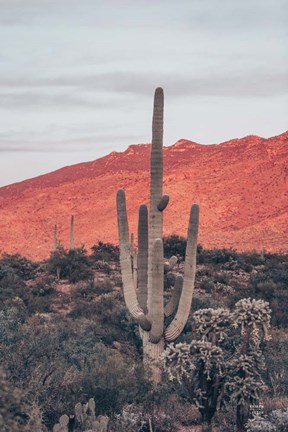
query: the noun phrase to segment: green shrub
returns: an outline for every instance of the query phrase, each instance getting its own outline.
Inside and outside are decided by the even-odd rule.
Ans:
[[[223,273],[224,272],[220,273],[216,273],[214,276],[214,282],[216,283],[220,283],[224,285],[228,285],[230,281],[230,277],[227,273]]]
[[[96,261],[100,260],[108,262],[111,261],[115,261],[113,262],[119,261],[119,246],[114,245],[110,243],[103,243],[102,241],[98,241],[98,243],[92,246],[91,249],[93,253],[92,252],[91,259],[92,259]]]
[[[252,418],[248,420],[247,425],[246,423],[247,432],[287,432],[288,428],[288,408],[285,410],[276,410],[272,411],[269,415],[257,415]]]
[[[20,297],[21,299],[25,299],[27,295],[27,290],[25,282],[21,278],[15,274],[11,268],[2,269],[2,277],[0,281],[1,300],[4,301],[8,299],[11,299],[15,297]]]
[[[174,255],[178,257],[182,260],[185,258],[185,254],[187,241],[185,238],[175,234],[174,235],[168,236],[163,238],[164,257],[169,258]]]
[[[100,271],[108,275],[110,275],[110,274],[112,270],[111,266],[105,261],[95,261],[93,264],[93,268],[96,270]]]
[[[25,413],[26,408],[23,400],[23,396],[22,392],[9,382],[2,368],[0,368],[0,430],[3,432],[23,432],[28,430],[25,426],[28,417]]]
[[[217,309],[217,308],[222,306],[222,304],[218,301],[210,297],[200,297],[196,295],[193,296],[192,305],[192,313],[200,309],[210,308]]]
[[[13,273],[23,280],[29,280],[34,278],[37,270],[39,270],[39,264],[32,261],[18,254],[11,255],[4,253],[1,258],[0,263],[0,281],[1,279],[1,274],[3,270],[2,269],[6,267],[7,269],[11,269]]]
[[[201,281],[200,286],[200,288],[204,290],[208,293],[212,293],[214,290],[214,285],[213,280],[212,282],[209,278],[205,278]]]
[[[67,278],[69,282],[74,283],[81,280],[89,279],[93,279],[93,273],[90,268],[89,259],[87,255],[86,250],[82,247],[67,251],[63,247],[59,247],[55,251],[51,253],[50,257],[47,261],[47,268],[49,272],[62,278]]]
[[[272,340],[265,346],[265,355],[267,367],[267,379],[270,383],[272,389],[272,393],[274,397],[288,396],[288,376],[287,372],[288,368],[288,335],[282,330],[273,330],[272,336]]]
[[[233,261],[237,261],[239,258],[239,254],[233,249],[225,249],[227,248],[219,249],[215,248],[211,250],[203,250],[203,262],[217,264],[221,264]]]

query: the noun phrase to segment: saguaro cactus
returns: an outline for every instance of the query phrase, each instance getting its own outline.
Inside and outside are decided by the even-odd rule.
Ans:
[[[57,248],[57,226],[55,223],[54,227],[53,238],[53,252],[55,252]]]
[[[196,267],[196,257],[199,215],[199,208],[197,204],[193,204],[191,208],[188,230],[188,235],[184,273],[184,279],[180,274],[177,278],[175,286],[175,292],[170,301],[164,308],[163,287],[164,262],[162,237],[163,227],[163,212],[169,201],[169,195],[162,194],[163,174],[163,117],[164,97],[162,88],[157,88],[155,92],[152,131],[152,140],[150,182],[150,221],[148,229],[148,210],[146,205],[142,204],[139,209],[138,236],[137,284],[136,289],[131,264],[128,220],[127,216],[125,192],[122,188],[117,191],[117,210],[120,252],[120,260],[125,302],[132,316],[138,321],[143,344],[144,362],[150,366],[154,383],[161,379],[161,372],[159,364],[160,357],[164,350],[165,341],[170,342],[176,339],[182,331],[186,323],[190,311],[193,293]],[[165,316],[170,316],[176,314],[166,329],[164,323]]]
[[[74,234],[74,215],[71,215],[70,224],[70,250],[74,250],[75,249]]]

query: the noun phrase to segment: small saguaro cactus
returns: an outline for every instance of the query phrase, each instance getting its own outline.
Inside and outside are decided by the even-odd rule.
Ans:
[[[57,248],[57,226],[55,223],[54,227],[53,238],[53,252],[55,252]]]
[[[71,215],[70,224],[70,250],[74,250],[75,249],[74,234],[74,215]]]
[[[138,232],[137,285],[133,279],[133,274],[131,263],[130,244],[125,192],[122,188],[117,191],[117,210],[120,252],[120,260],[125,302],[131,314],[138,322],[143,343],[144,363],[150,367],[153,381],[157,382],[161,379],[160,358],[164,350],[164,344],[175,340],[181,333],[186,323],[190,311],[194,286],[196,266],[196,259],[199,213],[199,208],[197,204],[192,205],[190,213],[184,272],[184,279],[181,275],[177,276],[173,294],[169,303],[164,308],[164,288],[163,279],[164,271],[175,265],[175,258],[171,258],[169,263],[164,264],[162,235],[163,235],[163,212],[169,201],[169,195],[162,194],[163,174],[163,117],[164,97],[162,88],[157,88],[155,92],[152,131],[152,143],[150,173],[150,222],[148,228],[148,207],[143,203],[139,209]],[[164,323],[165,317],[171,316],[176,315],[165,329]]]

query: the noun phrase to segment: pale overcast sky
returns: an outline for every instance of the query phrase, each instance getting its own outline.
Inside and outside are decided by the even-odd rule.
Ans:
[[[163,86],[165,93],[165,145],[170,145],[183,137],[201,143],[215,143],[252,134],[268,137],[287,131],[288,97],[288,1],[282,0],[102,0],[0,0],[0,186],[52,171],[63,166],[95,159],[114,151],[124,151],[130,144],[150,142],[153,93],[156,86]]]

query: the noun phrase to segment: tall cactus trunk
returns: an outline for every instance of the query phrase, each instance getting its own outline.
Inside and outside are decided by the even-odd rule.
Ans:
[[[161,361],[162,355],[164,351],[165,345],[164,337],[161,338],[160,341],[155,344],[150,341],[150,337],[148,332],[140,331],[141,339],[142,337],[143,351],[143,360],[144,366],[147,372],[148,377],[152,382],[156,384],[161,381],[162,373],[162,366]]]
[[[143,358],[144,364],[150,372],[152,381],[157,384],[161,379],[161,356],[165,347],[165,343],[176,339],[183,330],[190,311],[193,293],[196,268],[196,257],[199,215],[199,207],[195,203],[191,208],[188,232],[184,278],[178,275],[170,302],[164,307],[164,262],[162,237],[163,233],[163,213],[169,201],[169,195],[162,195],[163,175],[163,119],[164,97],[162,88],[155,90],[152,131],[150,186],[150,206],[149,229],[148,225],[148,210],[145,204],[141,205],[139,211],[138,234],[137,286],[134,286],[135,280],[132,272],[128,223],[125,192],[120,188],[117,193],[117,211],[120,251],[120,262],[125,301],[130,313],[138,321],[143,345]],[[175,315],[167,329],[164,329],[164,315],[169,316]],[[167,265],[173,267],[173,258]]]
[[[157,207],[161,200],[162,196],[163,170],[163,122],[164,100],[163,90],[161,88],[157,88],[155,92],[152,126],[152,144],[150,166],[150,215],[149,236],[148,269],[148,317],[152,318],[153,303],[152,258],[152,252],[155,239],[162,239],[163,223],[163,213]]]

